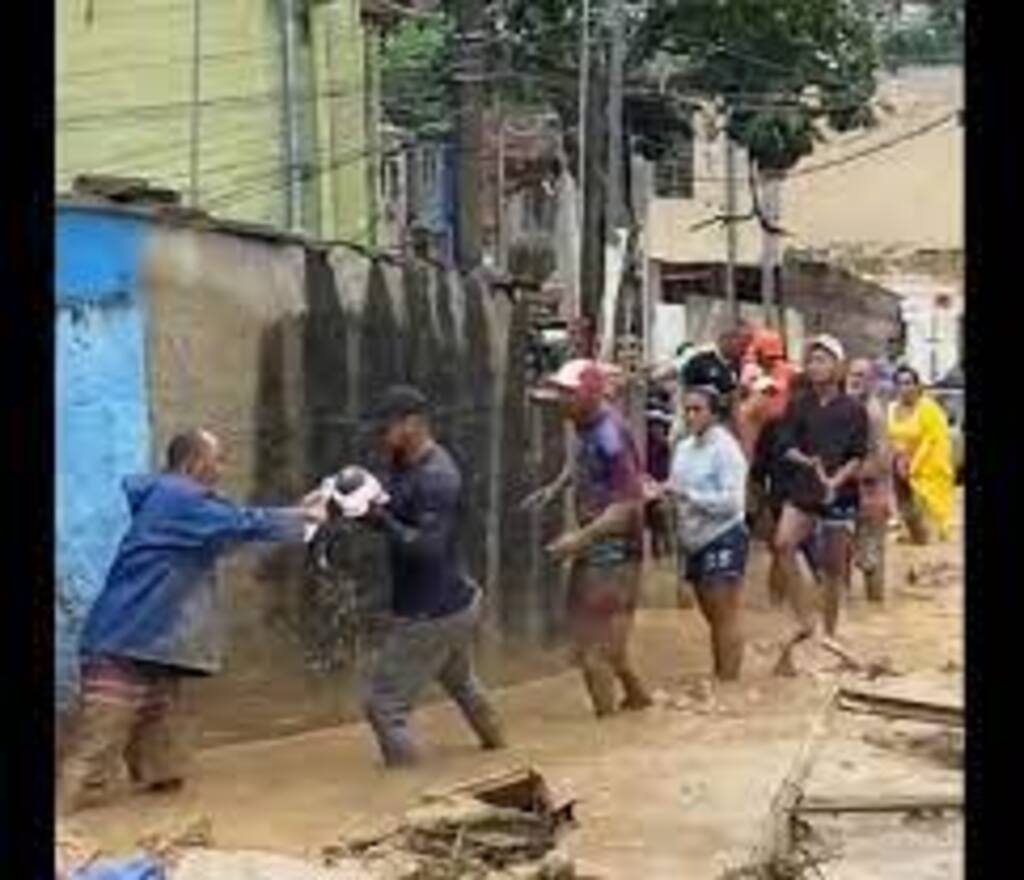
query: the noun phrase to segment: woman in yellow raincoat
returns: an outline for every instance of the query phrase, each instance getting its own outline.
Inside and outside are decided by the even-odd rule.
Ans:
[[[948,419],[940,404],[924,392],[919,375],[911,367],[903,366],[895,374],[897,397],[889,406],[888,431],[894,454],[895,486],[900,513],[914,543],[926,544],[934,532],[942,541],[949,536],[952,525],[955,479]]]

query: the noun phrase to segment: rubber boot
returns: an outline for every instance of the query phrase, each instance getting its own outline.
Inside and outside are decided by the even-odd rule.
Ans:
[[[465,717],[479,739],[481,746],[484,750],[500,750],[507,747],[507,740],[502,722],[496,711],[490,704],[483,703],[477,705],[469,712],[465,712]]]

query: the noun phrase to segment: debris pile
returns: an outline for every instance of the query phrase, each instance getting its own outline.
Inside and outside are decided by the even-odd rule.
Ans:
[[[351,839],[324,848],[321,864],[267,852],[231,852],[213,849],[213,835],[209,820],[204,817],[150,834],[138,841],[139,852],[129,858],[101,861],[99,850],[61,828],[57,837],[58,876],[72,880],[349,880],[569,880],[580,877],[571,858],[558,845],[562,832],[574,823],[572,801],[556,807],[541,775],[529,768],[469,783],[456,789],[426,799],[424,804],[414,809],[389,833],[360,840]]]
[[[904,723],[894,722],[883,728],[866,731],[863,735],[864,741],[875,747],[911,756],[919,756],[948,768],[960,770],[964,769],[965,747],[965,738],[963,730],[943,728],[938,730],[919,723]]]
[[[328,864],[337,864],[355,859],[367,868],[370,876],[398,880],[522,880],[559,880],[577,877],[572,860],[557,846],[562,831],[573,822],[571,803],[556,809],[541,777],[533,771],[523,771],[467,785],[436,798],[408,813],[401,825],[387,834],[360,840],[350,840],[324,849]]]

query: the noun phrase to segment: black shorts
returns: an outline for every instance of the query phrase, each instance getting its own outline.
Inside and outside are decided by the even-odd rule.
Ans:
[[[858,502],[855,498],[838,498],[828,504],[809,506],[798,506],[799,510],[809,516],[816,517],[824,528],[842,528],[853,530],[856,524],[858,513]]]
[[[687,554],[681,558],[685,560],[682,574],[684,579],[698,586],[703,586],[711,582],[742,580],[745,574],[749,545],[749,533],[745,525],[739,523],[693,554]]]

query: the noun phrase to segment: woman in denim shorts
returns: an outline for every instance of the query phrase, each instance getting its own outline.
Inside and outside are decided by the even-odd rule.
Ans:
[[[716,416],[718,393],[711,387],[690,388],[683,397],[683,412],[688,434],[676,447],[668,486],[677,504],[681,579],[693,584],[700,609],[710,627],[714,674],[719,680],[736,680],[740,675],[744,646],[741,624],[741,595],[747,561],[749,536],[745,521],[747,461],[734,435],[719,422]]]

